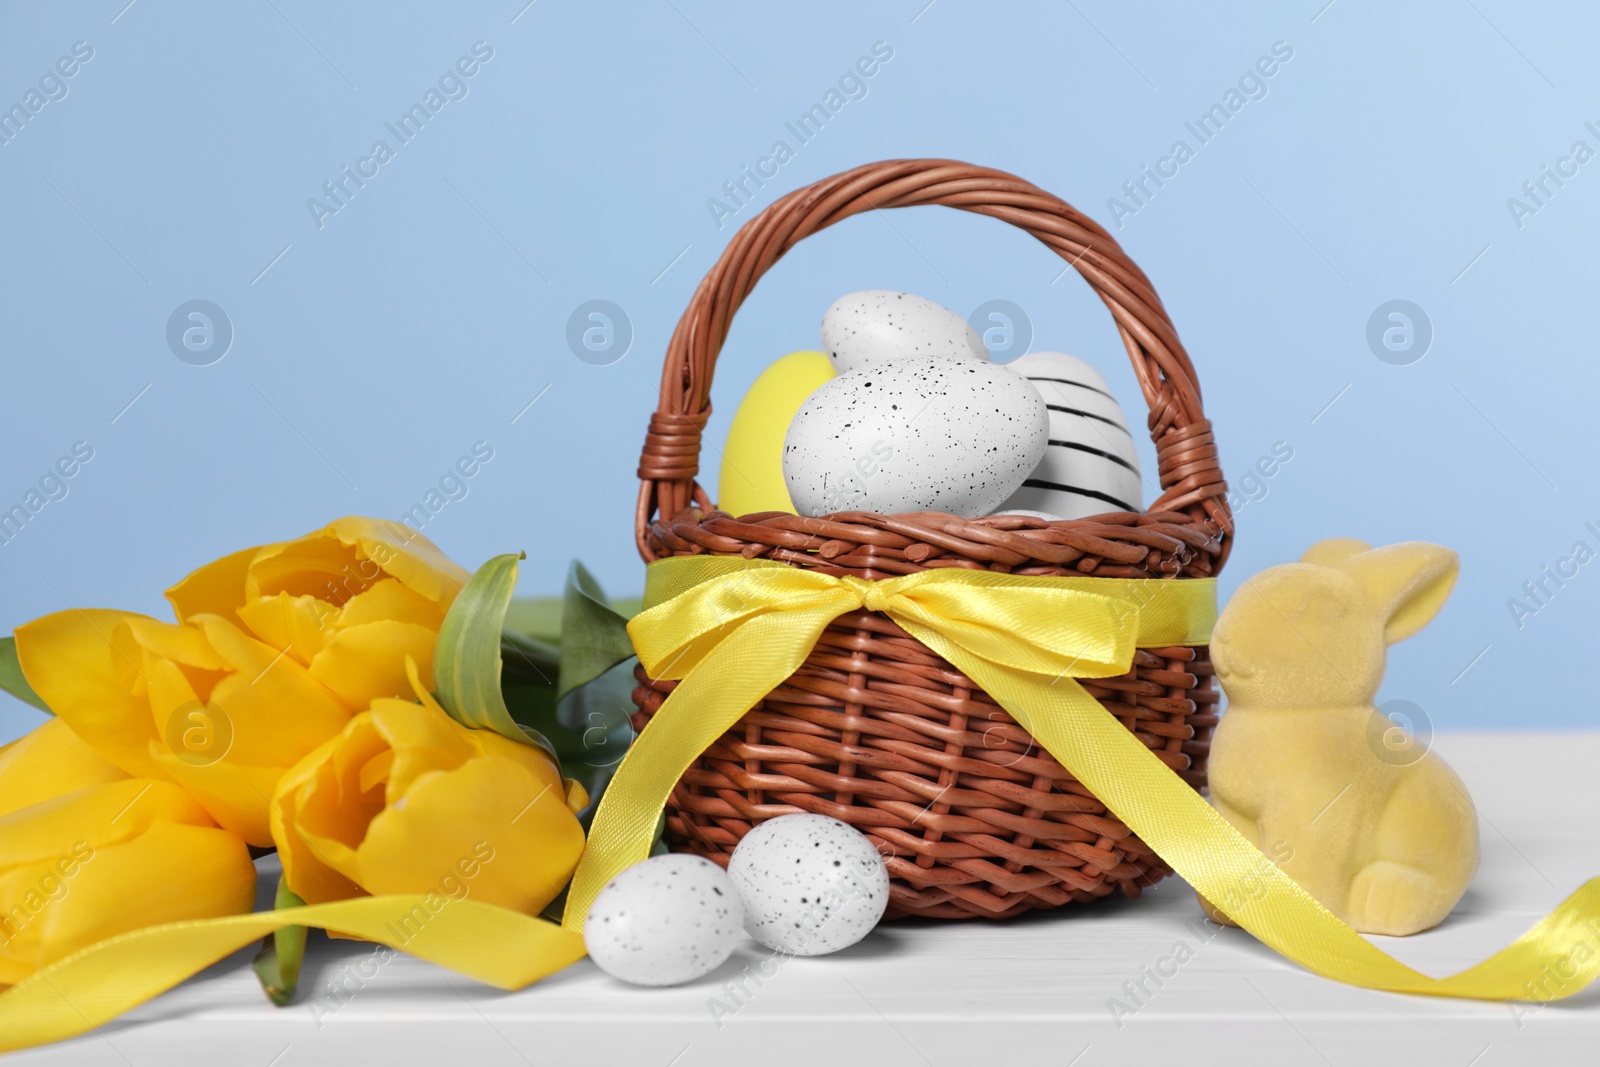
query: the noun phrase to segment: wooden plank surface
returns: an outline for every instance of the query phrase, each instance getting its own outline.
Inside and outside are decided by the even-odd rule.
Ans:
[[[83,1065],[234,1064],[261,1067],[348,1063],[593,1064],[688,1067],[703,1064],[833,1064],[1093,1067],[1100,1064],[1455,1065],[1600,1063],[1600,987],[1551,1006],[1490,1004],[1382,994],[1338,985],[1299,971],[1240,931],[1203,927],[1191,891],[1173,878],[1142,898],[997,924],[889,923],[853,949],[829,957],[785,962],[764,984],[736,1000],[724,986],[766,958],[752,941],[715,975],[685,987],[653,991],[616,984],[585,961],[531,988],[503,994],[402,955],[379,965],[371,947],[314,938],[297,1005],[275,1010],[260,995],[244,952],[90,1037],[9,1057],[6,1063]],[[1409,939],[1377,939],[1391,954],[1431,974],[1473,965],[1525,930],[1587,877],[1600,874],[1600,734],[1445,735],[1434,744],[1466,779],[1480,810],[1484,863],[1457,913],[1440,929]],[[1158,987],[1149,978],[1133,1014],[1113,1013],[1112,999],[1133,1003],[1125,988],[1183,942],[1194,955]]]

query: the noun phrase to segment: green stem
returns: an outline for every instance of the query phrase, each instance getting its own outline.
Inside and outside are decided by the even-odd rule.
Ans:
[[[305,926],[287,926],[266,937],[253,963],[255,972],[268,998],[278,1007],[287,1006],[294,997],[303,960],[308,931]],[[275,910],[303,906],[305,902],[289,890],[286,881],[280,878],[275,900]]]

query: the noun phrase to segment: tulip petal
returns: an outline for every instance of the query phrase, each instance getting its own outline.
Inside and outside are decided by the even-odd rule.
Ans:
[[[337,742],[323,768],[299,792],[297,799],[303,832],[336,843],[343,849],[352,850],[360,843],[370,819],[382,810],[385,800],[382,774],[372,781],[364,781],[365,773],[376,761],[393,760],[393,750],[377,729],[370,715],[362,715],[349,726]],[[352,869],[341,863],[335,863],[348,873]]]
[[[232,723],[233,740],[230,760],[256,766],[276,765],[285,768],[344,727],[351,712],[305,668],[282,651],[252,638],[219,616],[198,616],[194,621],[235,674],[220,681],[213,690],[209,701],[223,709]]]
[[[402,524],[386,520],[353,516],[337,520],[328,527],[342,542],[359,546],[363,554],[419,594],[447,609],[457,593],[471,577],[470,573],[443,554],[429,539]]]
[[[174,723],[173,717],[201,706],[200,698],[180,668],[171,661],[144,654],[142,658],[142,674],[146,681],[145,696],[155,735],[169,743],[175,731],[181,739],[185,724],[182,719]]]
[[[337,607],[313,596],[294,596],[281,592],[273,596],[260,598],[240,607],[237,613],[255,637],[276,648],[288,648],[288,654],[303,665],[308,665],[323,646],[326,630],[338,613]]]
[[[444,611],[434,602],[414,591],[397,579],[385,578],[347,601],[332,624],[337,630],[379,621],[391,620],[421,625],[437,633],[444,619]]]
[[[70,882],[70,896],[42,912],[37,965],[42,967],[105,938],[149,925],[241,914],[251,911],[256,893],[256,871],[244,842],[226,830],[162,823],[129,841],[97,850]]]
[[[411,694],[421,704],[445,718],[451,718],[448,713],[430,690],[429,686],[423,683],[419,670],[415,661],[412,657],[407,656],[405,662],[406,675],[412,690]]]
[[[341,844],[340,849],[331,848],[307,828],[306,822],[326,828],[317,816],[331,814],[321,808],[338,809],[338,787],[329,761],[346,734],[365,728],[374,738],[367,716],[359,716],[346,727],[345,735],[329,740],[288,771],[279,780],[275,799],[270,811],[271,834],[283,868],[285,882],[293,893],[310,903],[321,903],[361,895],[363,891],[337,869],[331,853],[337,851],[345,864],[354,870],[354,850]],[[358,841],[364,825],[356,827],[353,838]],[[342,837],[350,832],[337,827]]]
[[[289,767],[329,737],[344,729],[351,713],[325,692],[301,699],[300,692],[308,686],[302,680],[288,679],[276,684],[270,681],[285,665],[281,663],[254,684],[242,674],[229,675],[215,688],[210,703],[231,732],[231,746],[218,756],[230,762],[254,766]]]
[[[0,817],[0,870],[55,859],[81,842],[92,849],[132,838],[159,822],[178,822],[200,826],[213,825],[210,816],[186,791],[169,782],[151,779],[127,779],[60,796]]]
[[[379,562],[366,559],[354,544],[344,542],[329,529],[325,528],[291,541],[264,547],[251,562],[244,589],[247,602],[285,592],[293,596],[311,596],[336,604],[341,604],[368,588],[384,576]]]
[[[273,834],[291,891],[311,902],[342,899],[362,893],[352,880],[357,868],[355,848],[363,838],[369,822],[383,807],[385,800],[382,780],[362,783],[363,771],[394,754],[368,712],[355,717],[338,737],[324,744],[287,772],[279,782],[277,800],[271,813]]]
[[[0,816],[69,793],[126,778],[126,774],[77,737],[63,719],[52,718],[12,744],[0,750]]]
[[[227,665],[208,643],[203,632],[193,626],[177,625],[137,615],[127,615],[120,622],[141,650],[185,666],[207,671],[221,671]]]
[[[218,681],[226,676],[225,663],[208,644],[202,631],[193,626],[170,624],[143,618],[125,618],[113,633],[113,642],[121,657],[140,666],[130,690],[147,701],[156,735],[164,738],[173,713],[183,706],[207,700]]]
[[[245,581],[250,562],[256,553],[269,546],[259,546],[240,550],[197,569],[166,591],[166,596],[181,623],[198,614],[215,614],[233,620],[237,609],[245,603]]]
[[[377,699],[387,697],[409,697],[412,689],[405,670],[405,657],[409,655],[416,661],[423,682],[431,686],[433,654],[437,639],[437,631],[413,623],[384,620],[340,630],[331,635],[322,651],[314,658],[310,666],[310,675],[335,693],[351,708],[365,708]]]
[[[112,642],[120,623],[127,619],[152,620],[128,613],[98,609],[76,609],[45,616],[19,627],[15,633],[19,661],[28,683],[77,736],[127,773],[149,777],[155,772],[147,751],[155,732],[146,700],[132,691],[127,678],[137,676],[138,666]]]
[[[227,760],[204,764],[186,762],[162,748],[151,752],[156,766],[189,794],[218,825],[257,847],[270,847],[272,843],[268,812],[273,794],[284,768],[280,766],[250,766]]]
[[[386,799],[391,806],[407,795],[416,779],[431,771],[456,769],[471,760],[487,757],[502,758],[523,766],[542,783],[566,792],[557,765],[543,749],[509,740],[492,731],[466,728],[449,717],[437,704],[419,705],[397,700],[375,701],[370,713],[373,723],[396,753],[389,775]]]
[[[516,742],[491,731],[481,730],[470,730],[471,736],[486,757],[505,759],[522,765],[542,783],[550,786],[559,796],[566,797],[567,786],[560,774],[558,763],[542,748]]]
[[[370,716],[375,728],[395,752],[395,759],[388,776],[386,803],[394,804],[404,797],[419,776],[436,771],[456,769],[482,753],[474,733],[457,724],[439,709],[397,700],[385,700],[374,703]]]
[[[561,793],[520,763],[498,758],[476,759],[453,771],[429,773],[416,780],[401,803],[392,804],[373,820],[357,853],[360,884],[371,893],[442,892],[459,898],[464,892],[476,899],[535,915],[568,883],[584,847],[584,833]]]
[[[55,859],[23,865],[0,872],[0,985],[15,984],[35,971],[42,915],[63,895],[63,871],[77,872],[79,861],[68,852],[62,859],[63,867],[58,870]]]

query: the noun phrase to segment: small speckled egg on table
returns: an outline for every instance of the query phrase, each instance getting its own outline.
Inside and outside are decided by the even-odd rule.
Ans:
[[[839,374],[894,359],[935,357],[962,358],[987,362],[990,355],[980,336],[956,313],[936,303],[908,293],[884,290],[863,290],[844,295],[825,312],[821,330],[822,347]]]
[[[783,816],[762,822],[741,838],[727,869],[743,901],[746,931],[764,946],[795,955],[812,956],[838,951],[862,940],[882,918],[889,901],[889,874],[881,856],[862,832],[838,820],[810,813]]]
[[[840,375],[816,389],[802,404],[790,424],[784,441],[783,471],[797,513],[811,517],[850,509],[886,514],[937,510],[968,518],[988,514],[1021,486],[1043,457],[1049,437],[1049,413],[1040,394],[1028,380],[1002,366],[970,360],[932,357],[899,359]]]
[[[743,909],[739,895],[725,870],[705,858],[686,854],[669,854],[648,858],[617,875],[597,894],[586,919],[583,936],[589,956],[608,975],[633,984],[653,986],[676,985],[703,976],[724,963],[743,936]]]

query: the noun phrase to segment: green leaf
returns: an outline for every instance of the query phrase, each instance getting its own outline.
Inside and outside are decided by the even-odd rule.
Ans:
[[[561,761],[564,775],[578,780],[590,795],[589,812],[596,804],[636,736],[629,719],[635,710],[631,694],[637,683],[633,675],[636,657],[630,656],[590,681],[559,698],[554,709],[554,734],[541,724],[539,728],[551,738]],[[579,819],[587,825],[587,817],[581,811]]]
[[[286,926],[267,936],[253,962],[253,968],[264,991],[273,1004],[280,1007],[289,1005],[295,994],[303,959],[308,930],[303,926]],[[286,880],[280,878],[274,904],[275,910],[303,906],[305,902],[288,889]]]
[[[9,636],[0,638],[0,688],[43,711],[50,713],[50,709],[31,687],[21,670],[14,637]]]
[[[482,565],[457,596],[440,629],[435,652],[434,672],[439,702],[454,719],[471,728],[490,729],[518,742],[537,745],[555,754],[548,740],[518,724],[509,713],[502,692],[502,633],[504,616],[516,581],[518,561],[526,556],[519,553],[497,556]]]
[[[505,629],[508,634],[515,634],[537,639],[554,646],[559,643],[564,597],[513,597],[508,606],[505,622]]]
[[[512,675],[554,688],[559,671],[560,653],[558,646],[538,638],[508,631],[501,635],[502,668],[506,675]]]
[[[558,696],[563,697],[577,688],[590,682],[634,654],[626,628],[627,618],[611,607],[598,583],[581,563],[575,560],[570,565],[561,618],[560,641],[560,668],[557,686]]]
[[[511,718],[520,725],[534,729],[549,738],[545,728],[553,723],[557,703],[555,686],[515,675],[508,670],[502,677],[502,694]]]
[[[628,657],[588,683],[557,699],[553,688],[531,684],[518,679],[507,678],[504,683],[506,703],[514,720],[548,739],[559,762],[563,776],[577,780],[590,795],[590,805],[578,816],[587,828],[588,817],[635,738],[630,719],[635,709],[630,696],[636,683],[632,673],[636,658]]]
[[[507,634],[534,638],[552,646],[559,645],[562,623],[564,601],[563,597],[514,597],[508,607],[505,624]],[[630,619],[642,609],[642,597],[609,599],[609,606],[626,619]]]
[[[514,633],[508,620],[504,639],[508,646],[528,643],[532,652],[542,655],[552,634],[559,644],[558,680],[552,687],[546,678],[507,669],[501,688],[511,718],[549,740],[565,775],[580,782],[591,796],[591,806],[579,815],[584,824],[635,737],[631,727],[634,654],[626,629],[626,617],[610,605],[598,583],[580,562],[574,561],[569,568],[566,592],[560,602],[548,597],[511,601],[523,630]]]

